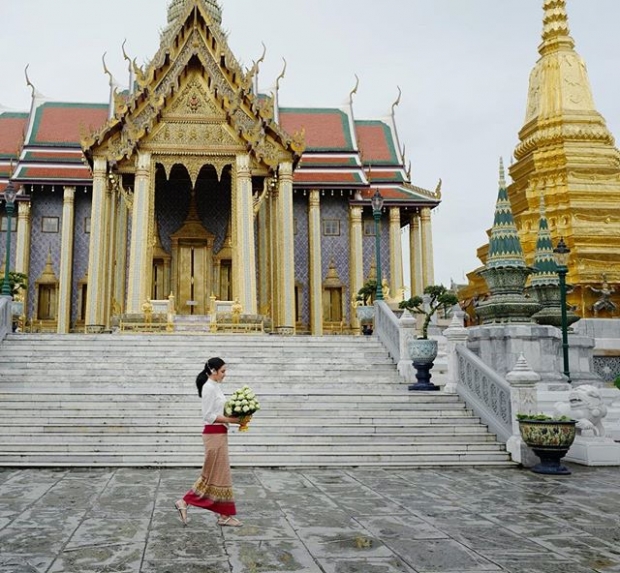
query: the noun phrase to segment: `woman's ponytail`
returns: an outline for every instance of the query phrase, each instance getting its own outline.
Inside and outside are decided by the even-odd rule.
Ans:
[[[225,365],[225,362],[221,358],[215,357],[209,359],[206,363],[204,369],[199,374],[196,379],[196,384],[198,391],[199,397],[202,397],[202,389],[204,385],[213,371],[217,371]]]

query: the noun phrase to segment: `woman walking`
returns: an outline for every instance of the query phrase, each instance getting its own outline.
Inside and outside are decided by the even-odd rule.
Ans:
[[[227,433],[229,424],[240,424],[240,418],[224,416],[225,396],[220,386],[226,375],[226,364],[221,358],[215,357],[208,360],[203,371],[197,376],[196,385],[202,401],[203,431],[203,440],[205,447],[205,458],[200,477],[182,499],[176,501],[175,506],[184,525],[187,525],[188,507],[191,505],[218,513],[218,525],[239,527],[243,524],[235,518],[236,510],[233,495],[231,474],[229,461]]]

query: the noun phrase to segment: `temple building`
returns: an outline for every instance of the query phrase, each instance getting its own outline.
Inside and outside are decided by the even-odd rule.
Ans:
[[[514,182],[508,188],[508,196],[527,264],[532,265],[535,258],[541,199],[544,203],[553,245],[563,237],[571,251],[567,279],[572,288],[567,300],[580,317],[611,316],[619,306],[610,299],[620,296],[620,154],[604,119],[596,110],[585,63],[575,50],[575,43],[570,34],[565,0],[543,0],[544,20],[542,42],[539,47],[540,58],[531,73],[525,119],[514,154],[515,161],[508,170]],[[485,296],[487,288],[477,269],[468,274],[469,285],[458,292],[466,304]],[[488,244],[478,249],[478,257],[485,265],[488,255]]]
[[[99,104],[57,102],[44,98],[29,80],[33,98],[29,113],[0,113],[0,192],[10,183],[19,188],[11,244],[11,269],[28,275],[29,283],[24,310],[29,324],[60,333],[79,332],[94,324],[109,328],[117,317],[142,313],[146,302],[172,299],[177,317],[209,317],[214,300],[235,302],[245,315],[264,317],[271,326],[318,335],[330,330],[352,331],[358,327],[352,303],[359,288],[376,272],[375,227],[370,198],[378,189],[384,199],[380,246],[384,285],[395,300],[404,291],[401,228],[409,226],[411,289],[415,295],[434,282],[431,213],[440,202],[441,190],[429,191],[413,186],[395,124],[395,102],[387,118],[362,120],[354,116],[352,91],[348,105],[331,108],[298,108],[279,105],[278,86],[284,73],[268,93],[258,92],[259,61],[250,69],[243,69],[231,51],[221,26],[221,10],[217,0],[173,0],[168,6],[168,25],[161,35],[160,48],[143,70],[125,54],[129,70],[129,89],[120,88],[110,73],[110,101]],[[6,252],[6,233],[0,233],[0,253]]]

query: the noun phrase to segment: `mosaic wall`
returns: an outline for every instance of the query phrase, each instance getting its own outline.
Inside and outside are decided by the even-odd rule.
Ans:
[[[90,230],[89,226],[92,202],[92,190],[89,188],[78,188],[75,194],[75,202],[74,206],[75,212],[74,235],[74,258],[73,263],[71,323],[73,324],[77,321],[79,314],[79,295],[78,282],[84,278],[88,271],[89,248],[90,238]]]
[[[35,301],[35,282],[41,275],[45,267],[48,255],[51,253],[52,267],[58,279],[60,266],[61,232],[63,201],[63,188],[45,188],[41,189],[37,187],[31,194],[31,238],[29,284],[28,293],[28,317],[34,317]],[[55,227],[54,221],[58,221]]]
[[[309,266],[309,245],[308,194],[301,191],[294,192],[293,207],[295,227],[294,244],[295,276],[295,280],[301,290],[301,300],[300,319],[302,324],[309,325],[310,321]]]
[[[345,285],[344,296],[344,301],[350,301],[352,297],[349,287],[350,277],[350,270],[349,209],[348,194],[343,198],[339,192],[325,192],[321,197],[322,251],[322,279],[326,278],[331,261],[334,261],[337,272],[341,282]],[[323,224],[325,220],[332,221],[339,221],[339,234],[335,236],[326,236],[323,232]],[[344,316],[346,322],[350,321],[351,306],[345,303]]]

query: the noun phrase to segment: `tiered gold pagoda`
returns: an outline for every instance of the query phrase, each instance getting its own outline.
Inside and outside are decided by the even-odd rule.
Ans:
[[[541,194],[544,198],[549,226],[554,246],[562,236],[571,251],[567,281],[574,287],[567,300],[583,318],[595,315],[593,306],[599,297],[600,285],[607,281],[611,289],[620,284],[620,154],[602,116],[596,110],[584,61],[575,50],[575,43],[570,34],[565,0],[543,0],[544,24],[539,60],[531,73],[525,121],[514,154],[516,160],[508,170],[514,182],[508,187],[508,193],[527,263],[533,264],[540,216],[539,209]],[[470,284],[459,293],[466,300],[485,294],[485,286],[475,273],[469,273]],[[478,249],[478,257],[485,263],[489,245]]]

